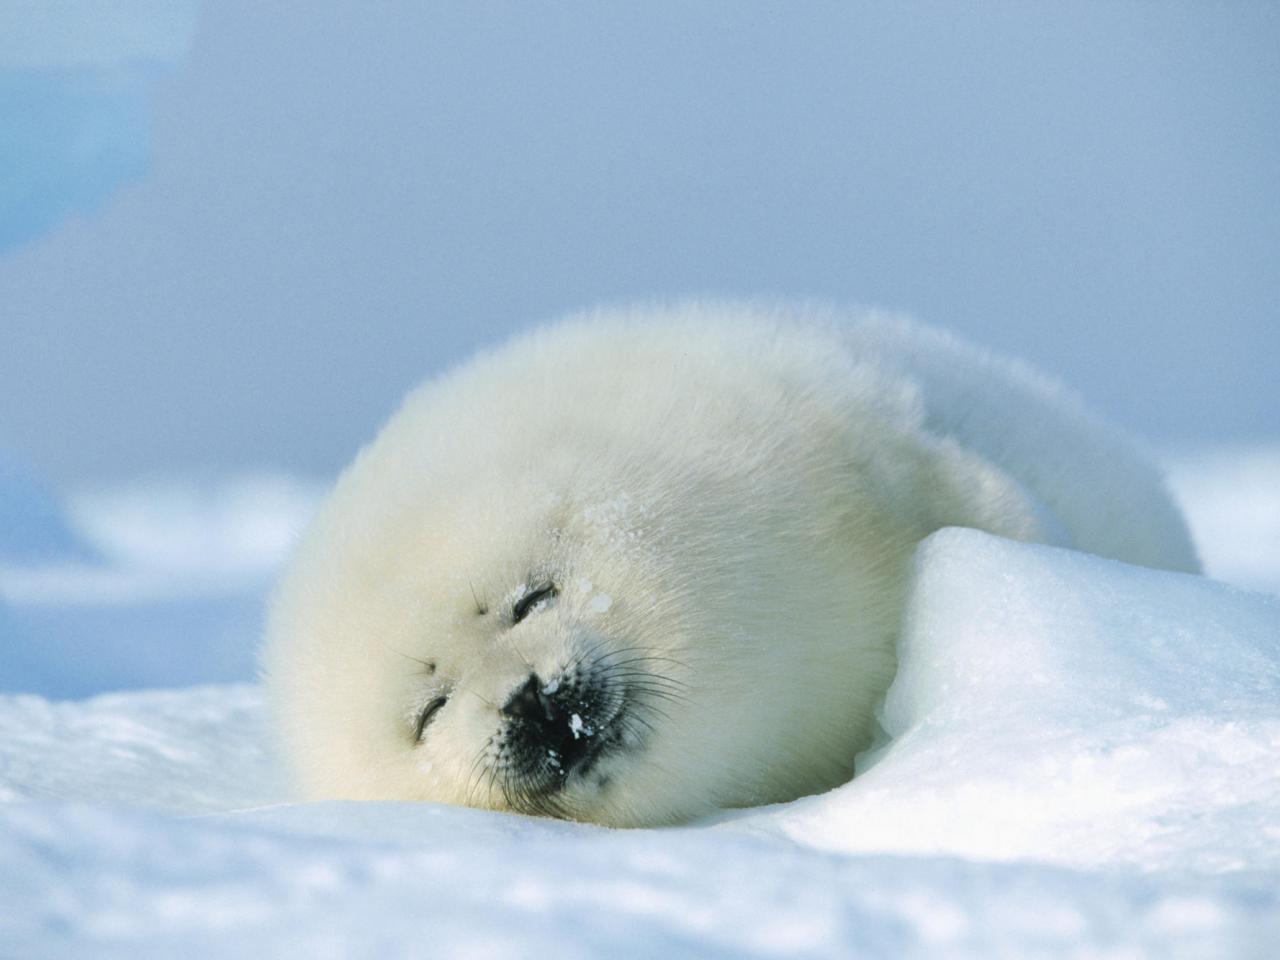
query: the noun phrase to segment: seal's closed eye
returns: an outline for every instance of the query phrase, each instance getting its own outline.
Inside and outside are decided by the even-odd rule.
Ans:
[[[447,703],[448,697],[443,695],[429,702],[418,717],[415,733],[415,740],[421,743],[426,728],[439,710]]]
[[[512,625],[519,624],[540,602],[550,599],[558,594],[558,589],[553,583],[549,583],[527,593],[516,602],[512,610]]]

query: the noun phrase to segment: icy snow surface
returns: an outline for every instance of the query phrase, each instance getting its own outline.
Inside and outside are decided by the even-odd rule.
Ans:
[[[882,717],[893,742],[863,759],[864,775],[830,794],[679,830],[618,831],[431,805],[287,804],[265,747],[264,716],[256,687],[235,685],[113,695],[62,704],[22,695],[0,697],[0,818],[0,948],[18,956],[309,956],[558,957],[683,955],[1046,956],[1262,956],[1280,937],[1280,598],[953,529],[934,536],[923,548],[900,671]]]

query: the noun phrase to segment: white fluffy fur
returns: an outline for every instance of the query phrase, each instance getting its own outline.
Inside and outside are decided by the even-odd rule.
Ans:
[[[1143,565],[1195,571],[1193,548],[1156,472],[1117,434],[1056,387],[1024,368],[900,319],[790,307],[687,303],[581,316],[517,339],[420,388],[340,479],[279,587],[269,621],[265,666],[287,757],[310,797],[419,799],[504,807],[482,755],[503,703],[534,667],[544,677],[587,648],[639,649],[684,691],[682,700],[662,703],[644,747],[602,761],[609,783],[568,782],[562,799],[571,816],[620,826],[674,822],[718,808],[786,800],[842,783],[873,730],[873,711],[895,671],[894,645],[913,547],[935,528],[964,524],[1008,537],[1058,543]],[[513,628],[504,613],[525,579],[546,573],[562,587],[557,600]],[[447,691],[451,699],[417,744],[413,724],[423,704]]]

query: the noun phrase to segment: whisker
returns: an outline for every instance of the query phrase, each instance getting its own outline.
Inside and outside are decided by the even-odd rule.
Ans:
[[[475,792],[483,779],[484,769],[482,765],[493,743],[492,735],[485,743],[475,760],[467,776],[468,786],[466,797],[466,805],[471,807]]]
[[[670,715],[660,708],[656,707],[650,703],[644,704],[644,709],[650,713],[656,714],[659,717],[669,722],[671,720]]]
[[[642,716],[634,713],[624,716],[622,725],[625,732],[634,736],[636,731],[629,724],[638,723],[642,725],[651,733],[656,732],[652,724]]]
[[[650,687],[640,683],[633,682],[628,689],[634,693],[639,694],[674,705],[686,705],[692,702],[690,698],[661,688]]]
[[[643,656],[615,662],[611,663],[610,666],[625,666],[637,663],[667,663],[674,664],[683,668],[688,669],[688,665],[681,661],[666,657],[648,656]]]
[[[406,653],[394,647],[379,639],[377,642],[386,649],[406,659],[419,664],[425,668],[424,672],[429,675],[434,674],[436,669],[436,665],[433,661],[424,660]]]
[[[501,709],[492,701],[468,687],[459,684],[455,684],[455,689],[472,695],[495,710]]]
[[[483,616],[488,613],[488,607],[487,600],[481,600],[477,595],[473,583],[468,579],[468,586],[472,596],[478,614]]]
[[[511,647],[525,664],[531,674],[536,674],[536,670],[532,663],[521,650],[511,635],[509,631],[502,631],[501,636],[505,638]]]
[[[625,671],[615,672],[611,675],[628,680],[637,679],[673,690],[689,689],[689,685],[658,674],[651,673],[647,671],[634,671]]]

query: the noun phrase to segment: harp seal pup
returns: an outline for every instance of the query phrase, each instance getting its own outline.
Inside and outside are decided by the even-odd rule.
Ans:
[[[807,307],[690,302],[579,315],[483,354],[418,389],[340,478],[278,585],[268,620],[263,666],[283,748],[304,793],[311,798],[429,800],[630,826],[674,823],[724,808],[783,801],[843,784],[874,732],[873,714],[895,671],[895,644],[915,545],[934,530],[958,524],[1017,539],[1059,544],[1142,565],[1194,572],[1197,562],[1183,522],[1154,470],[1124,438],[1039,374],[905,319]]]

